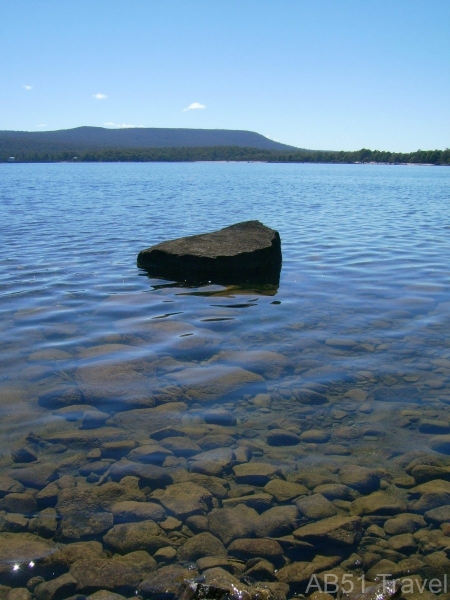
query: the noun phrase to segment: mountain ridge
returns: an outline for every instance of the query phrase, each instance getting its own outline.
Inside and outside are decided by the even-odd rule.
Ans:
[[[26,131],[0,130],[0,151],[6,151],[12,154],[23,151],[48,152],[55,152],[69,150],[76,152],[117,148],[191,148],[227,146],[253,148],[264,150],[291,151],[300,149],[271,140],[255,132],[243,130],[210,129],[168,128],[127,128],[113,129],[90,126],[81,126],[76,128],[50,131]]]

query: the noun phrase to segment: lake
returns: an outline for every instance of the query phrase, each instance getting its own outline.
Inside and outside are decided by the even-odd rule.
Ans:
[[[356,587],[388,571],[394,577],[436,578],[443,584],[450,565],[450,170],[438,167],[346,165],[231,163],[131,164],[0,164],[1,234],[0,277],[0,597],[11,588],[23,588],[20,599],[56,600],[108,590],[126,597],[172,598],[185,578],[199,585],[236,586],[235,597],[291,598],[298,593],[312,594],[328,573]],[[240,221],[255,219],[280,232],[283,257],[280,285],[207,285],[199,287],[153,278],[135,265],[139,250],[168,239],[212,231]]]

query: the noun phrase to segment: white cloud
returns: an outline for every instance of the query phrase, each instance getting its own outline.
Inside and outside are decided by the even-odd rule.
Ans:
[[[102,93],[97,93],[92,96],[98,100],[103,100],[107,98],[108,96]]]
[[[183,112],[191,110],[200,109],[205,109],[206,107],[206,106],[197,102],[193,102],[195,103],[192,103],[187,107],[183,109]]]
[[[24,85],[22,86],[25,90],[29,91],[33,89],[31,85]]]
[[[106,122],[105,121],[104,126],[116,128],[125,128],[123,129],[130,128],[142,128],[145,126],[141,125],[130,124],[122,123],[124,124],[119,124],[112,122]]]
[[[46,124],[39,124],[38,127],[45,127],[48,125]]]

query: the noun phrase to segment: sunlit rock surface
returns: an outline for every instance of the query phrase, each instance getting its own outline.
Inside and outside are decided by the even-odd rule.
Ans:
[[[263,281],[270,282],[279,280],[282,259],[280,237],[278,232],[267,227],[258,221],[247,221],[210,233],[179,238],[161,243],[141,251],[137,259],[138,266],[145,268],[150,274],[183,281],[188,280],[237,283],[243,281]]]

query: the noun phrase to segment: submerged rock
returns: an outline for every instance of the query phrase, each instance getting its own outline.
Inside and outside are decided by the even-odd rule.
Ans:
[[[293,368],[291,361],[283,355],[277,352],[266,350],[258,350],[234,351],[226,350],[218,353],[212,360],[227,364],[238,366],[257,373],[268,379],[277,379],[289,369]]]
[[[24,445],[17,448],[14,448],[11,452],[11,457],[14,463],[28,463],[37,461],[37,455],[34,450],[30,447]]]
[[[380,486],[380,478],[375,470],[352,464],[353,465],[346,466],[341,469],[339,473],[339,479],[341,483],[350,487],[361,493],[366,494],[377,490]]]
[[[25,486],[37,489],[41,489],[56,478],[57,469],[55,465],[47,463],[43,463],[24,468],[11,469],[8,476],[18,481]]]
[[[273,537],[278,536],[289,535],[296,526],[297,524],[298,511],[296,506],[289,505],[291,506],[277,506],[263,512],[256,521],[255,524],[254,531],[257,538]]]
[[[153,369],[148,362],[136,359],[131,361],[115,362],[99,361],[81,365],[77,368],[75,376],[85,399],[96,407],[100,406],[107,409],[122,410],[152,407],[155,403],[154,399],[149,391],[150,383],[149,376],[153,374]]]
[[[337,545],[352,545],[360,540],[362,535],[362,523],[360,518],[356,517],[334,516],[306,525],[294,531],[294,537],[301,540],[313,543],[321,543]]]
[[[203,532],[189,539],[182,547],[179,552],[179,557],[183,562],[195,561],[199,558],[209,556],[222,557],[227,555],[227,551],[224,545],[219,539],[208,532]]]
[[[192,515],[208,513],[212,500],[212,495],[208,490],[203,487],[190,482],[186,482],[168,486],[166,490],[158,490],[153,493],[152,497],[160,501],[163,506],[176,517],[181,519]]]
[[[83,398],[80,390],[74,386],[59,386],[42,392],[39,396],[38,401],[39,405],[48,409],[57,409],[83,403]]]
[[[368,495],[358,498],[353,502],[352,502],[350,510],[352,514],[360,516],[367,515],[396,515],[405,511],[406,507],[406,504],[403,499],[398,497],[393,494],[380,491],[378,491]]]
[[[128,500],[126,501],[120,501],[112,505],[111,509],[114,519],[115,524],[149,520],[157,521],[161,521],[167,516],[162,506],[154,502],[147,502]]]
[[[176,596],[176,600],[284,600],[289,589],[288,586],[278,582],[252,585],[247,585],[220,567],[214,567],[205,571],[203,578],[190,579],[186,579],[180,587]]]
[[[135,551],[144,550],[150,552],[154,552],[163,547],[170,545],[170,541],[166,536],[164,532],[153,520],[140,521],[142,522],[114,525],[103,538],[104,543],[115,551],[121,554],[131,553]]]
[[[63,537],[70,539],[79,539],[100,534],[112,527],[113,523],[113,517],[111,513],[104,510],[96,488],[84,487],[63,489],[58,496],[58,502],[56,508],[61,518],[61,533]]]
[[[141,251],[138,255],[137,262],[138,266],[146,269],[151,275],[160,276],[170,279],[200,281],[205,280],[220,283],[231,283],[261,281],[278,284],[282,261],[280,236],[278,232],[267,227],[258,221],[248,221],[233,225],[212,233],[190,236],[164,242]]]
[[[355,591],[348,594],[343,594],[342,596],[343,600],[388,600],[399,595],[401,591],[401,582],[393,580],[388,580],[378,584],[368,587],[363,591]]]
[[[57,545],[53,542],[28,533],[16,533],[2,532],[0,535],[0,576],[3,582],[7,575],[17,583],[18,575],[22,576],[22,572],[14,569],[14,565],[27,565],[32,561],[37,563],[50,555],[57,550]],[[23,576],[28,575],[25,570]]]
[[[104,589],[123,591],[128,594],[133,593],[144,576],[145,571],[127,561],[122,560],[100,559],[92,560],[80,560],[76,562],[71,566],[69,574],[77,583],[77,590],[83,592],[92,592]]]
[[[76,591],[77,585],[77,580],[68,573],[47,582],[43,582],[35,587],[34,594],[38,600],[54,600],[57,598],[61,598],[70,597]]]
[[[204,403],[222,398],[229,397],[236,393],[242,394],[246,391],[251,390],[255,391],[253,387],[265,389],[265,383],[263,377],[254,373],[238,367],[219,367],[221,366],[207,367],[202,366],[186,369],[170,375],[183,390],[188,398],[195,402]]]
[[[208,515],[208,520],[209,528],[212,534],[217,537],[226,545],[230,544],[234,540],[240,538],[246,538],[254,535],[254,531],[258,520],[258,514],[255,510],[244,505],[240,505],[234,508],[225,508],[212,510]]]
[[[43,560],[43,564],[46,568],[59,571],[64,570],[68,570],[73,563],[83,560],[92,560],[108,558],[102,546],[98,541],[88,541],[86,542],[80,542],[70,543],[64,546],[60,546],[50,555]]]
[[[182,584],[177,591],[176,600],[281,600],[285,599],[289,588],[281,583],[270,583],[250,585],[246,585],[220,567],[217,567],[206,570],[204,579],[186,579]]]
[[[178,592],[180,587],[186,579],[194,577],[198,574],[195,570],[183,567],[179,565],[168,565],[160,568],[155,572],[150,573],[139,585],[139,590],[141,597],[154,599],[173,598]]]

